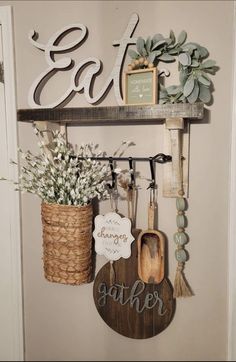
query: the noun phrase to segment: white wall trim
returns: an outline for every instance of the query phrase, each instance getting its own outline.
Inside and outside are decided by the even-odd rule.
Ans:
[[[21,238],[20,215],[20,200],[18,192],[12,191],[14,192],[9,192],[10,213],[10,231],[11,229],[10,246],[9,244],[11,259],[11,277],[10,275],[11,285],[12,304],[10,307],[12,314],[11,322],[12,334],[10,343],[9,360],[24,361],[24,355],[23,311],[22,290],[22,276],[21,253]],[[2,26],[3,59],[4,63],[4,72],[6,104],[7,149],[9,161],[12,159],[17,160],[17,138],[17,117],[15,72],[14,39],[13,33],[12,10],[12,6],[0,6],[0,22]],[[15,167],[9,166],[9,177],[12,179],[17,180],[18,176],[18,171]]]
[[[232,117],[231,140],[231,149],[230,172],[230,181],[229,204],[229,247],[228,258],[229,262],[228,275],[228,361],[235,361],[236,359],[236,288],[236,3],[234,0],[234,35],[234,47],[233,51],[234,56],[233,67],[233,77],[232,102]]]

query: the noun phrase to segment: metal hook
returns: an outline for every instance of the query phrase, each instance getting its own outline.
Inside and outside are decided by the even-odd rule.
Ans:
[[[153,205],[155,203],[156,193],[155,191],[156,187],[155,171],[154,168],[154,157],[149,157],[149,161],[151,174],[151,181],[147,189],[150,189],[150,205]]]
[[[110,190],[110,197],[111,207],[113,211],[117,213],[118,211],[118,198],[117,181],[117,175],[115,171],[114,170],[114,161],[113,157],[109,157],[109,163],[111,171],[112,179],[112,184],[107,184]]]
[[[153,157],[149,157],[149,161],[151,174],[151,181],[148,188],[149,190],[149,188],[154,189],[155,187],[156,181],[155,183],[155,178],[154,163],[154,159]]]
[[[129,157],[129,164],[130,172],[131,180],[131,184],[129,186],[131,189],[135,183],[134,171],[133,164],[133,158],[131,157]]]
[[[113,163],[114,161],[112,157],[109,157],[109,165],[111,170],[112,180],[112,184],[107,183],[107,184],[110,189],[114,189],[116,184],[116,173],[114,171],[114,165]]]
[[[159,163],[162,163],[163,164],[172,160],[172,156],[170,155],[166,155],[163,153],[159,153],[153,157],[153,161],[155,161]]]

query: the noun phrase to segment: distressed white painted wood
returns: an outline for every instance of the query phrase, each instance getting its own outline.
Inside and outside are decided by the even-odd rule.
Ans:
[[[232,99],[232,117],[231,140],[231,152],[230,175],[230,182],[229,205],[229,220],[228,235],[229,239],[228,256],[229,264],[228,271],[228,361],[235,361],[236,359],[236,289],[236,219],[236,4],[234,1],[234,61]]]
[[[61,53],[66,52],[80,46],[83,42],[87,34],[87,29],[85,25],[81,24],[72,24],[65,27],[51,36],[45,45],[36,41],[37,33],[33,30],[30,31],[29,36],[30,42],[37,48],[44,52],[46,62],[48,66],[46,70],[41,73],[35,80],[30,88],[28,96],[28,103],[31,108],[54,108],[60,105],[76,92],[83,91],[87,102],[91,104],[97,103],[104,98],[111,85],[113,85],[116,100],[119,105],[124,105],[122,94],[121,85],[123,70],[123,65],[126,52],[129,45],[136,44],[136,39],[132,39],[132,35],[139,20],[138,14],[132,14],[126,29],[121,39],[113,42],[113,46],[119,46],[117,56],[112,70],[104,85],[97,95],[92,95],[93,81],[96,76],[100,71],[103,63],[98,59],[94,57],[90,57],[81,61],[74,68],[71,77],[70,85],[64,94],[52,103],[47,105],[40,104],[40,93],[50,77],[56,72],[63,70],[65,72],[72,63],[72,59],[68,57],[63,58],[56,61],[53,56],[56,53]],[[81,33],[77,40],[69,44],[62,46],[58,43],[64,35],[78,29]],[[81,81],[76,86],[76,80],[77,76],[81,71],[86,72]]]
[[[21,266],[21,243],[20,220],[20,206],[19,195],[10,184],[1,181],[0,188],[1,201],[0,214],[0,227],[1,231],[0,246],[0,288],[1,292],[0,311],[0,360],[13,361],[20,361],[24,359],[23,333],[22,289]],[[0,172],[1,176],[5,175],[11,179],[17,180],[18,176],[18,169],[9,164],[11,159],[17,160],[17,119],[15,89],[15,78],[12,21],[11,6],[0,7],[0,20],[1,28],[0,47],[2,51],[4,66],[4,84],[0,83],[0,146],[0,152],[1,156],[0,165]]]
[[[115,261],[121,258],[121,257],[126,259],[131,256],[131,243],[135,240],[131,232],[131,220],[125,217],[121,217],[118,213],[111,212],[104,215],[97,215],[95,218],[95,228],[93,234],[95,241],[95,249],[96,253],[100,255],[104,255],[108,260]]]
[[[172,155],[172,162],[163,165],[163,197],[175,197],[180,196],[179,191],[183,190],[186,198],[188,195],[188,176],[189,144],[189,122],[185,122],[183,118],[171,118],[167,118],[164,127],[164,153]]]

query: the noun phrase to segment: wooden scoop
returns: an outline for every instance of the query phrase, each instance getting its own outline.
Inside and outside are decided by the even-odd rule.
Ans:
[[[154,212],[155,206],[151,201],[148,210],[148,230],[143,231],[139,234],[137,243],[138,245],[138,274],[140,279],[146,283],[159,284],[163,280],[164,276],[164,257],[165,237],[160,231],[154,230]]]

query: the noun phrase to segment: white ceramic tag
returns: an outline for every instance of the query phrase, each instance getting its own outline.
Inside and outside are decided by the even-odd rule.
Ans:
[[[97,254],[103,255],[108,259],[112,261],[116,261],[122,257],[126,259],[131,256],[131,243],[135,240],[131,232],[131,222],[127,217],[122,217],[118,214],[114,212],[111,212],[104,215],[99,215],[95,217],[95,228],[93,232],[93,236],[95,240],[95,250]]]

